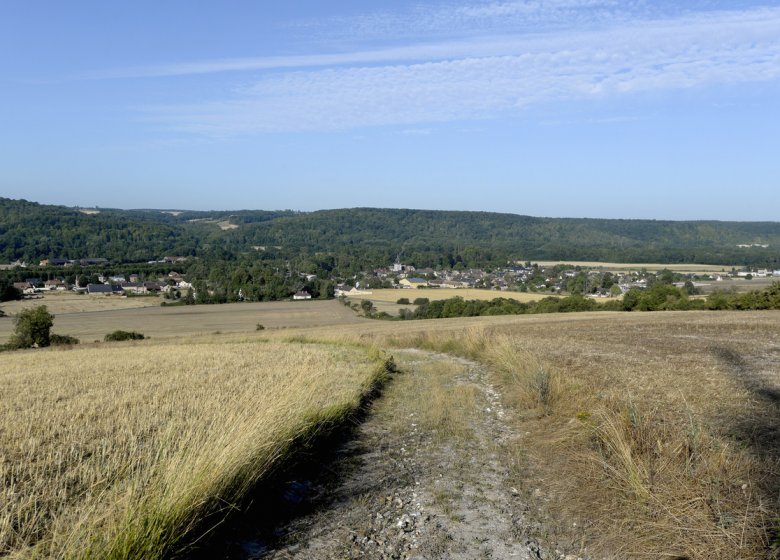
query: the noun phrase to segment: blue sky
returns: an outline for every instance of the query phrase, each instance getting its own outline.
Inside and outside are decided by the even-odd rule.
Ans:
[[[498,211],[543,216],[681,219],[778,220],[780,160],[780,6],[757,2],[634,0],[449,0],[440,2],[368,1],[74,2],[0,1],[0,196],[75,206],[211,209],[314,209],[365,206]]]

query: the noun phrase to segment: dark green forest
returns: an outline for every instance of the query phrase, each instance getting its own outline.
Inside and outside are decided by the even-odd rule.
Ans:
[[[0,262],[26,261],[33,265],[45,258],[107,258],[113,264],[144,262],[159,259],[166,255],[196,256],[209,262],[233,262],[249,268],[265,263],[274,267],[286,266],[315,273],[337,271],[341,276],[394,262],[398,254],[405,263],[420,267],[492,267],[518,260],[591,260],[625,262],[699,263],[780,268],[780,222],[669,221],[562,218],[546,218],[486,212],[359,208],[308,212],[245,210],[216,212],[100,209],[99,213],[87,214],[73,208],[0,198]],[[229,221],[238,228],[222,230],[217,223]],[[738,248],[738,244],[769,244],[763,247]]]

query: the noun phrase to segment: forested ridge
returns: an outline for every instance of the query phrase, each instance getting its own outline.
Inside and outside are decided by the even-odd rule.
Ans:
[[[400,254],[405,262],[419,266],[453,266],[459,262],[474,267],[504,264],[509,260],[593,260],[627,262],[691,262],[779,267],[780,222],[667,221],[614,219],[545,218],[488,212],[358,208],[307,212],[247,210],[213,212],[99,209],[99,213],[84,213],[78,209],[0,198],[0,263],[20,259],[33,263],[46,258],[106,258],[114,262],[141,262],[169,255],[209,257],[227,261],[257,258],[264,260],[292,259],[335,260],[355,268],[388,265]],[[741,248],[736,245],[755,244],[769,246]]]

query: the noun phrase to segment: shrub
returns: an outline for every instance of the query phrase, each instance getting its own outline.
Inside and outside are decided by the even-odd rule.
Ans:
[[[50,345],[72,345],[79,344],[80,340],[75,337],[68,335],[51,334],[50,339]]]
[[[256,331],[260,331],[265,329],[264,325],[257,323],[256,327]]]
[[[415,305],[426,305],[430,303],[429,298],[419,297],[413,301],[414,306]]]
[[[400,305],[408,305],[410,304],[410,300],[409,299],[404,297],[405,298],[399,298],[396,303]]]
[[[115,341],[138,340],[142,340],[146,337],[142,334],[137,332],[130,331],[117,330],[113,332],[108,334],[104,336],[104,341]]]
[[[410,320],[414,318],[414,314],[413,313],[410,309],[405,308],[403,309],[399,309],[398,314],[399,318],[403,320]]]

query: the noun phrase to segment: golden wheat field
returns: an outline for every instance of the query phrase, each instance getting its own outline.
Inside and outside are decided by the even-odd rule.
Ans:
[[[187,538],[204,529],[203,520],[216,521],[277,463],[285,458],[297,440],[311,437],[329,423],[343,422],[382,375],[381,357],[360,347],[263,341],[231,342],[214,337],[192,342],[110,344],[61,350],[13,351],[0,355],[0,555],[15,557],[98,558],[158,558],[178,549]]]

